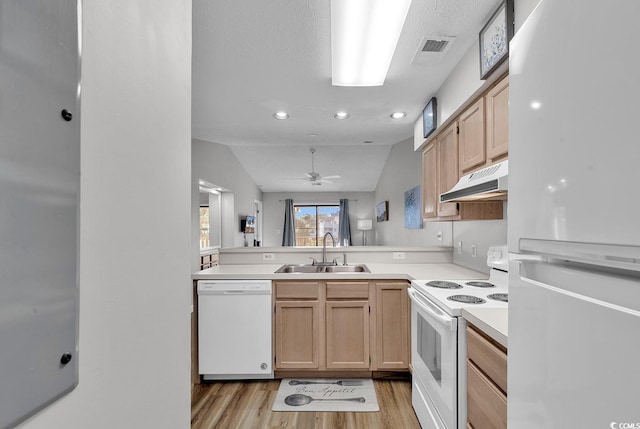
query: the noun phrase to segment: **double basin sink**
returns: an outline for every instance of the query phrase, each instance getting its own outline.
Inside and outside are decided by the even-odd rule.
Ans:
[[[349,265],[314,265],[310,264],[300,265],[287,264],[282,266],[275,272],[276,274],[283,273],[369,273],[370,271],[365,264]]]

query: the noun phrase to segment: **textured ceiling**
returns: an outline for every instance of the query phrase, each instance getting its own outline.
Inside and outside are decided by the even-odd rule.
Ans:
[[[285,0],[193,0],[193,81],[192,132],[194,138],[228,145],[263,191],[289,191],[312,190],[310,185],[282,178],[300,175],[311,170],[309,147],[317,147],[316,170],[322,175],[340,175],[341,179],[334,185],[313,186],[314,191],[355,191],[374,190],[391,145],[413,136],[413,124],[425,105],[477,37],[479,30],[498,4],[500,0],[413,0],[384,85],[365,88],[335,87],[331,85],[330,22],[330,0],[315,1]],[[457,38],[445,54],[424,59],[419,66],[410,64],[424,36],[447,36]],[[290,113],[289,120],[275,120],[271,115],[280,109]],[[340,121],[332,118],[337,110],[349,111],[351,118]],[[392,120],[389,115],[395,111],[405,111],[408,117],[402,120]]]

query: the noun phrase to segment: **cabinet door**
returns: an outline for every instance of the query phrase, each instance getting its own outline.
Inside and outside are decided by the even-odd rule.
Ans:
[[[326,301],[326,369],[368,369],[370,365],[369,342],[369,301]]]
[[[507,429],[507,397],[471,362],[467,360],[467,419],[469,424],[475,429]]]
[[[489,91],[486,96],[487,122],[486,134],[487,140],[487,156],[491,163],[507,154],[508,150],[509,131],[508,126],[509,92],[509,78],[507,76]]]
[[[484,98],[480,98],[477,102],[472,105],[460,115],[459,122],[459,139],[460,173],[463,175],[477,167],[483,166],[486,162],[485,131],[485,123]]]
[[[439,195],[451,189],[457,182],[459,178],[458,161],[458,121],[453,123],[438,136],[437,141],[437,166],[438,184],[437,201],[439,201]],[[438,203],[438,217],[454,216],[458,214],[457,203]]]
[[[377,282],[375,288],[376,292],[376,309],[375,360],[374,364],[377,369],[408,369],[410,356],[409,343],[409,302],[407,292],[407,282]]]
[[[422,170],[423,214],[423,218],[433,218],[438,216],[437,210],[439,197],[438,193],[437,178],[437,160],[436,141],[435,141],[425,148],[422,154]]]
[[[275,338],[276,355],[275,369],[297,368],[306,369],[319,369],[319,361],[320,323],[319,301],[285,301],[276,303],[275,326]]]

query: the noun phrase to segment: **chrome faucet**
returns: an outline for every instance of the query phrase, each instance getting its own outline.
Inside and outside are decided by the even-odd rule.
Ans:
[[[335,240],[331,232],[328,232],[324,234],[323,241],[322,266],[323,265],[337,265],[337,260],[336,262],[335,258],[332,264],[327,263],[326,256],[326,250],[327,236],[330,236],[332,241],[332,246],[335,247]]]

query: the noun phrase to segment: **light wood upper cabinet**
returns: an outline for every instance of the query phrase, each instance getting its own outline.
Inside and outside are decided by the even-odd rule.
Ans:
[[[477,167],[486,164],[485,127],[485,107],[484,98],[480,98],[472,105],[460,115],[458,120],[459,124],[459,166],[460,174],[463,175]]]
[[[438,182],[436,199],[438,202],[437,212],[439,217],[457,216],[458,212],[458,207],[456,203],[439,203],[439,195],[451,189],[459,180],[458,161],[458,123],[454,122],[437,137],[437,172]]]
[[[368,369],[370,365],[369,342],[369,301],[326,301],[326,369]]]
[[[434,218],[438,216],[438,191],[437,168],[437,141],[434,141],[425,148],[422,154],[422,176],[423,208],[423,218]]]
[[[375,285],[375,300],[376,304],[375,313],[376,318],[375,341],[375,348],[373,365],[375,369],[408,369],[410,360],[410,338],[409,328],[410,306],[407,291],[408,285],[407,281],[393,281],[389,282],[379,281]]]
[[[486,103],[486,126],[487,154],[488,162],[491,164],[498,161],[506,156],[508,152],[509,130],[508,126],[509,98],[509,78],[507,75],[491,89],[485,97]]]

